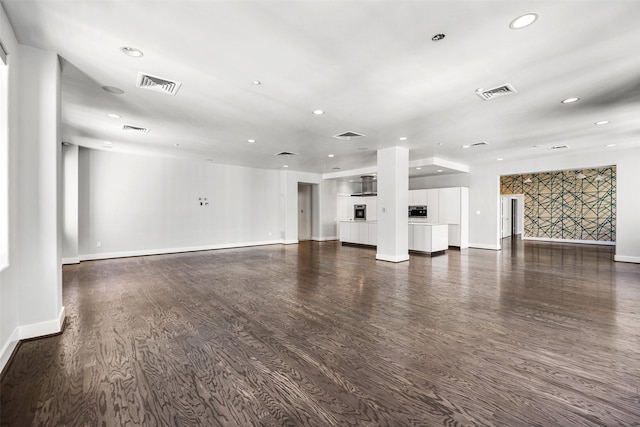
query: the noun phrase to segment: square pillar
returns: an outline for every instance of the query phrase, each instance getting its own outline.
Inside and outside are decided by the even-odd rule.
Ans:
[[[377,168],[378,172],[377,179],[377,234],[377,248],[376,259],[393,262],[409,261],[408,246],[408,198],[409,194],[408,185],[408,173],[409,153],[408,149],[401,147],[391,147],[377,151]]]

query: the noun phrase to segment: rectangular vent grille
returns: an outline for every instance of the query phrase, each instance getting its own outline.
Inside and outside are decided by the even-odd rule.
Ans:
[[[147,128],[138,127],[127,125],[123,125],[122,130],[126,132],[133,132],[143,134],[147,134],[149,131],[149,129]]]
[[[349,131],[336,135],[332,137],[339,139],[349,141],[353,139],[364,137],[365,135],[354,132]]]
[[[548,147],[548,149],[553,151],[554,150],[558,150],[567,149],[570,147],[567,145],[555,145],[557,146],[552,146]]]
[[[287,156],[285,157],[294,156],[298,154],[296,153],[291,152],[284,151],[274,154],[276,156]]]
[[[494,99],[500,97],[512,94],[517,92],[509,83],[504,85],[485,90],[479,90],[475,93],[482,99],[486,101]]]
[[[154,76],[140,72],[139,72],[136,86],[142,88],[172,95],[176,95],[181,86],[181,82],[172,81],[162,78],[163,77]]]

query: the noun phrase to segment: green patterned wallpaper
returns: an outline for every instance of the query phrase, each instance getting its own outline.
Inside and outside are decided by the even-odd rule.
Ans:
[[[616,218],[616,166],[591,169],[557,171],[533,174],[501,176],[501,194],[524,194],[524,237],[602,241],[613,242],[616,238],[615,222]]]

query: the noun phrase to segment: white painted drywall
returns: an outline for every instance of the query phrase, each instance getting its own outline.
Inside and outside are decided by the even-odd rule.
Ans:
[[[79,240],[78,217],[78,196],[79,186],[78,175],[79,147],[75,145],[62,146],[63,190],[63,219],[62,242],[62,249],[63,263],[68,264],[79,262]]]
[[[79,213],[81,259],[103,258],[136,254],[161,253],[221,247],[228,247],[280,242],[280,218],[279,193],[280,171],[223,165],[197,160],[142,156],[81,148],[79,169],[80,179]]]
[[[59,62],[56,54],[24,46],[18,44],[4,11],[0,6],[0,38],[8,53],[9,74],[8,81],[9,105],[8,109],[9,181],[8,193],[9,203],[9,267],[0,273],[0,370],[4,367],[18,340],[58,332],[64,315],[62,303],[60,235],[61,237],[61,203],[58,186],[61,179],[59,125],[60,121]]]

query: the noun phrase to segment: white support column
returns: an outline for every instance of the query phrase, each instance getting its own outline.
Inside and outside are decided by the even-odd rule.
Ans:
[[[74,264],[80,262],[79,257],[79,147],[75,145],[63,146],[62,158],[63,174],[63,196],[64,204],[63,211],[62,252],[63,256],[62,260],[63,264]]]
[[[409,261],[408,248],[408,219],[407,215],[408,199],[408,164],[409,156],[408,149],[400,147],[391,147],[377,151],[377,165],[378,169],[377,182],[377,214],[377,233],[377,250],[376,259],[393,262]]]

